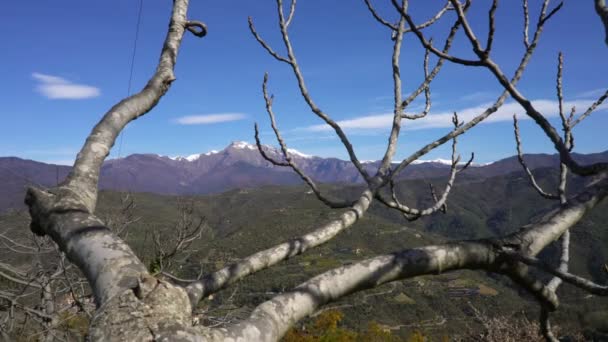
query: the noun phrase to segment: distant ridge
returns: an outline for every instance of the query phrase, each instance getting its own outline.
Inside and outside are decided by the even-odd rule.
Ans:
[[[210,151],[185,157],[177,156],[172,157],[153,154],[134,154],[118,159],[107,160],[101,168],[100,188],[104,189],[165,194],[202,194],[215,193],[237,188],[270,185],[292,185],[301,183],[300,178],[289,168],[273,166],[261,157],[255,145],[236,140],[220,151]],[[0,157],[0,211],[21,207],[26,187],[32,184],[51,186],[64,179],[70,170],[69,166],[54,165],[13,157]],[[357,183],[363,181],[350,161],[308,155],[292,149],[288,151],[297,165],[313,179],[322,183]],[[459,177],[486,178],[522,171],[516,156],[512,156],[489,164],[474,164]],[[417,161],[406,168],[398,178],[402,179],[428,179],[446,176],[449,171],[450,160],[435,159],[437,160]],[[560,164],[557,155],[540,154],[532,154],[524,156],[530,168],[556,167]],[[573,154],[575,160],[585,164],[608,160],[608,151],[590,154]],[[268,155],[277,160],[283,160],[279,149],[264,145],[263,148]],[[379,161],[368,161],[362,165],[371,171],[378,165]]]

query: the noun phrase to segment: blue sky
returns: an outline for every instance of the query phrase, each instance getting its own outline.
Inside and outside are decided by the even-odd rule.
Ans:
[[[0,91],[0,156],[16,156],[48,162],[70,163],[93,126],[110,107],[126,95],[139,0],[77,1],[11,1],[3,4],[0,37],[3,44]],[[253,142],[253,122],[260,122],[264,144],[274,144],[261,94],[261,82],[265,70],[270,73],[269,89],[275,96],[275,110],[278,122],[290,147],[308,154],[346,158],[346,153],[336,137],[306,108],[289,67],[272,59],[255,41],[247,29],[247,17],[252,16],[259,32],[279,53],[284,51],[277,26],[275,2],[270,0],[246,1],[227,0],[223,1],[192,1],[189,16],[208,24],[209,34],[203,40],[187,34],[181,48],[176,69],[177,81],[153,111],[130,124],[125,131],[120,156],[136,153],[156,153],[169,156],[186,155],[221,149],[235,139]],[[312,96],[320,107],[337,121],[342,122],[361,160],[379,159],[384,151],[392,107],[391,48],[390,32],[374,20],[361,0],[300,0],[290,31],[292,42]],[[539,47],[518,88],[555,122],[555,70],[558,50],[565,54],[564,89],[567,106],[576,105],[579,113],[608,87],[608,47],[604,44],[603,29],[590,1],[567,1],[562,9],[547,25]],[[485,69],[467,68],[447,63],[432,86],[433,109],[426,119],[405,123],[396,157],[403,157],[450,130],[449,114],[456,110],[466,120],[496,98],[501,90],[496,80]],[[475,151],[477,162],[488,162],[515,154],[511,117],[514,112],[524,116],[518,106],[509,101],[493,119],[461,137],[459,147],[463,156]],[[171,5],[169,0],[144,0],[133,78],[133,92],[141,89],[154,70],[164,37]],[[493,56],[505,72],[512,72],[523,51],[521,5],[519,1],[501,2],[497,15],[497,29]],[[608,124],[606,105],[576,128],[576,152],[588,153],[608,150],[608,140],[601,139]],[[405,39],[401,60],[404,92],[410,91],[421,81],[423,52],[412,35]],[[552,152],[551,145],[529,119],[520,124],[525,152]],[[479,36],[485,39],[489,1],[475,2],[469,17]],[[420,2],[411,3],[410,11],[417,22],[425,21],[443,2]],[[424,32],[438,41],[445,36],[455,14],[449,12],[436,28]],[[377,10],[391,22],[398,18],[389,0],[374,0]],[[456,40],[452,53],[459,56],[473,56],[470,47],[461,34]],[[428,155],[424,159],[449,158],[449,145]],[[541,1],[530,1],[533,25]],[[111,155],[118,156],[118,143]],[[412,110],[421,106],[419,102],[412,105]]]

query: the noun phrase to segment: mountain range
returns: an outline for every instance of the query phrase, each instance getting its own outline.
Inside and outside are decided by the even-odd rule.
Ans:
[[[275,166],[262,158],[256,146],[242,141],[233,142],[221,151],[214,151],[183,157],[171,157],[152,154],[133,154],[123,158],[107,160],[102,167],[100,181],[100,189],[167,194],[203,194],[216,193],[236,188],[253,187],[268,185],[292,185],[301,183],[300,178],[289,168]],[[26,185],[52,186],[64,179],[70,170],[69,166],[55,165],[13,157],[0,157],[0,211],[21,207]],[[289,150],[292,159],[304,172],[316,181],[322,183],[359,183],[363,180],[350,161],[306,155],[295,150]],[[409,166],[399,175],[400,179],[431,179],[448,175],[450,168],[450,161],[440,160],[418,161]],[[482,165],[473,164],[458,177],[487,178],[522,170],[515,156]],[[541,154],[532,154],[524,156],[531,169],[557,166],[559,162],[557,155]],[[592,154],[574,154],[574,158],[584,164],[600,161],[608,161],[608,151]],[[279,149],[264,145],[263,150],[276,160],[283,160]],[[371,172],[377,167],[379,162],[371,162],[362,164]]]

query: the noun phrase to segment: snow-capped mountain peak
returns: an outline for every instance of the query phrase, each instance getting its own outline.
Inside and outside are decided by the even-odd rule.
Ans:
[[[232,148],[236,149],[257,151],[258,149],[256,145],[243,141],[234,141],[226,148]],[[312,158],[313,156],[303,153],[295,149],[288,148],[287,151],[290,155],[301,158]],[[262,145],[265,150],[279,154],[281,154],[280,148],[276,147],[277,148],[267,145]]]
[[[433,163],[445,165],[452,165],[452,160],[437,158],[438,159],[426,160],[416,160],[411,163],[411,164],[416,165],[416,164]]]
[[[201,154],[194,154],[190,155],[184,158],[187,160],[191,162],[194,161],[198,160],[201,156]]]
[[[297,150],[288,148],[287,151],[287,152],[293,156],[296,156],[302,158],[312,158],[313,156],[302,153]]]
[[[209,151],[203,154],[206,156],[208,156],[219,153],[220,152],[216,150],[213,150]]]
[[[181,156],[170,156],[166,158],[176,161],[184,161],[193,162],[198,160],[203,156],[207,157],[213,155],[221,153],[223,151],[227,151],[231,149],[242,150],[252,153],[258,154],[258,150],[256,145],[243,141],[234,141],[221,151],[215,150],[211,150],[207,152],[203,153],[189,155],[185,157]],[[305,154],[295,149],[288,148],[287,150],[289,154],[293,157],[309,159],[314,157],[311,155]],[[265,151],[276,154],[280,156],[282,153],[280,149],[267,145],[262,145]]]
[[[186,157],[180,156],[170,156],[166,158],[168,158],[175,161],[181,161],[186,160],[190,162],[198,160],[201,156],[201,154],[193,154]],[[161,156],[159,157],[163,157],[165,156]]]
[[[257,150],[257,146],[255,145],[249,144],[248,142],[242,141],[234,141],[228,146],[231,148],[242,149]]]

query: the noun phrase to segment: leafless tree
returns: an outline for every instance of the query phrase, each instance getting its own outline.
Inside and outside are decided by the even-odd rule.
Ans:
[[[0,299],[5,305],[1,313],[0,332],[4,334],[7,340],[11,337],[22,337],[28,340],[41,340],[46,341],[79,339],[85,331],[78,329],[86,326],[95,309],[87,280],[75,265],[69,262],[49,237],[41,237],[21,231],[21,227],[12,227],[0,233],[0,244],[6,252],[0,255],[0,279],[8,285],[0,291]],[[131,194],[121,195],[119,207],[106,210],[102,216],[118,237],[127,238],[129,226],[141,219],[134,214],[135,203]]]
[[[176,261],[177,258],[186,259],[190,257],[196,251],[192,247],[194,242],[201,239],[207,230],[205,219],[202,215],[196,213],[195,204],[192,198],[178,198],[176,202],[178,216],[172,227],[165,229],[152,231],[152,237],[154,249],[154,255],[152,264],[149,270],[154,274],[161,274],[171,279],[183,282],[184,281],[169,273],[169,271]]]
[[[524,17],[523,42],[525,50],[513,75],[507,75],[493,59],[492,50],[498,1],[493,1],[489,10],[487,39],[483,42],[478,39],[467,18],[470,2],[448,1],[437,14],[425,22],[417,23],[408,13],[408,2],[392,0],[398,21],[392,22],[381,17],[369,0],[365,1],[373,17],[390,31],[393,44],[392,62],[394,94],[394,116],[386,150],[378,167],[373,173],[364,169],[344,131],[329,115],[317,105],[309,91],[289,36],[289,26],[294,19],[296,1],[292,0],[285,15],[282,0],[276,0],[279,26],[286,54],[281,54],[262,38],[250,18],[249,24],[253,36],[272,57],[291,68],[302,96],[312,112],[334,130],[367,186],[354,202],[327,197],[291,158],[277,125],[272,105],[273,98],[268,92],[268,76],[263,77],[262,90],[271,124],[283,154],[282,160],[269,160],[278,165],[292,168],[311,188],[319,199],[331,207],[344,209],[340,217],[301,236],[246,257],[222,269],[206,275],[186,286],[180,286],[154,277],[126,243],[95,215],[100,167],[119,133],[127,123],[149,112],[167,91],[175,78],[173,72],[183,34],[187,30],[202,38],[206,33],[205,24],[187,19],[188,0],[174,0],[170,24],[156,72],[142,91],[121,101],[106,113],[86,140],[67,179],[57,187],[50,189],[28,188],[26,199],[31,217],[31,230],[37,234],[50,236],[62,252],[85,274],[92,289],[97,307],[89,328],[90,340],[159,340],[266,341],[277,340],[296,322],[328,303],[352,293],[410,277],[462,269],[476,269],[505,275],[532,294],[543,308],[544,338],[554,341],[547,317],[559,305],[555,289],[560,282],[543,283],[528,267],[537,268],[596,295],[608,295],[608,287],[571,274],[567,271],[568,232],[608,194],[608,164],[579,165],[572,157],[572,129],[608,97],[608,91],[578,117],[562,115],[565,137],[561,136],[517,86],[548,22],[561,9],[562,4],[552,7],[547,0],[543,1],[531,36],[527,1],[523,0]],[[509,96],[519,104],[523,113],[533,119],[559,152],[563,175],[567,170],[579,176],[593,178],[586,187],[567,197],[561,182],[555,195],[541,191],[548,198],[559,197],[560,205],[540,219],[524,226],[514,233],[492,239],[457,241],[405,250],[364,260],[323,273],[258,305],[248,317],[219,328],[193,324],[192,310],[200,300],[253,273],[272,266],[326,242],[350,227],[362,217],[374,200],[402,213],[407,219],[415,219],[443,209],[455,176],[460,171],[455,139],[495,113]],[[492,105],[468,122],[461,122],[454,114],[454,128],[401,161],[396,167],[391,167],[403,122],[425,118],[431,107],[431,84],[446,62],[486,69],[505,90]],[[401,202],[391,190],[391,182],[411,163],[449,140],[453,145],[452,170],[448,185],[430,208],[413,208]],[[400,52],[405,34],[413,34],[426,52],[424,58],[424,77],[417,88],[407,96],[403,96],[400,66]],[[557,269],[537,259],[538,253],[560,237],[562,242],[562,263]],[[452,20],[453,24],[441,48],[425,36],[425,28],[441,20]],[[469,59],[450,54],[454,36],[463,31],[476,57]],[[421,113],[408,113],[408,106],[424,92],[426,107]],[[561,99],[561,76],[558,76],[558,95]],[[437,62],[430,68],[431,55]]]
[[[82,335],[82,331],[70,331],[66,323],[79,321],[86,322],[94,310],[87,281],[73,264],[69,263],[61,252],[57,250],[55,243],[48,238],[15,234],[4,232],[0,236],[0,244],[7,250],[0,259],[0,280],[6,284],[0,291],[0,301],[5,307],[0,313],[0,331],[8,341],[9,337],[22,337],[26,340],[54,341]]]

